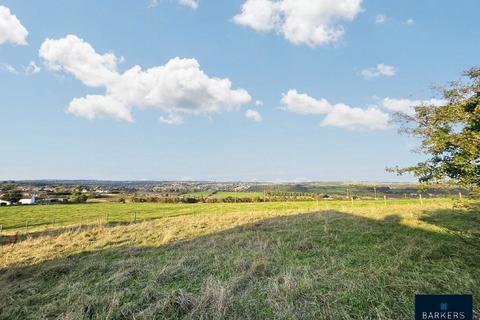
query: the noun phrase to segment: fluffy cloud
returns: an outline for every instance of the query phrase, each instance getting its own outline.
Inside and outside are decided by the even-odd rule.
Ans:
[[[74,35],[69,35],[66,37],[58,40],[48,39],[43,42],[39,51],[40,57],[44,59],[45,64],[50,69],[58,71],[64,71],[72,74],[86,85],[92,87],[103,86],[107,87],[112,84],[118,82],[121,76],[117,71],[117,58],[113,53],[109,53],[101,55],[97,53],[91,45]]]
[[[411,19],[407,19],[404,23],[406,25],[410,26],[414,24],[415,23],[414,19],[410,18]]]
[[[326,114],[331,112],[332,108],[331,104],[325,99],[318,100],[313,98],[306,94],[299,93],[295,90],[290,90],[285,94],[283,94],[281,102],[284,108],[289,111],[294,113],[303,114]]]
[[[20,45],[26,45],[27,43],[26,39],[28,35],[28,31],[21,23],[16,16],[12,14],[9,8],[0,5],[0,44],[4,43],[9,42]]]
[[[370,107],[365,109],[349,106],[345,104],[331,104],[325,99],[318,100],[307,95],[298,93],[296,90],[291,90],[282,96],[281,103],[285,110],[292,112],[306,115],[307,114],[326,115],[320,124],[323,126],[331,126],[343,128],[351,130],[365,128],[371,130],[377,130],[389,128],[390,116],[375,107]]]
[[[258,31],[268,32],[274,30],[283,35],[286,39],[295,44],[306,44],[312,47],[335,42],[342,38],[344,34],[344,28],[337,23],[340,21],[352,21],[362,10],[361,5],[363,0],[246,0],[242,7],[241,13],[235,16],[233,19],[235,23],[252,28]]]
[[[261,114],[256,110],[248,109],[245,114],[246,117],[256,122],[262,122],[263,119],[262,118]]]
[[[390,111],[411,114],[414,112],[414,106],[427,105],[439,106],[447,104],[445,100],[438,99],[422,100],[398,99],[392,98],[386,97],[388,98],[383,99],[381,103],[382,107]]]
[[[281,102],[283,109],[294,113],[306,115],[324,115],[324,119],[320,122],[322,126],[330,126],[343,128],[351,130],[364,128],[371,130],[380,130],[389,128],[391,125],[391,112],[400,112],[410,114],[414,112],[414,106],[425,105],[439,106],[448,103],[444,100],[439,99],[421,100],[397,99],[388,97],[380,100],[376,106],[372,106],[365,108],[352,107],[345,104],[332,104],[325,99],[315,99],[306,94],[299,93],[295,90],[291,90],[282,96]]]
[[[373,79],[382,76],[392,77],[392,76],[396,75],[397,71],[397,69],[393,66],[387,65],[382,63],[375,66],[377,67],[369,68],[365,69],[361,71],[362,76],[367,79]]]
[[[381,130],[389,127],[390,117],[389,115],[384,113],[377,108],[371,107],[364,109],[341,104],[337,104],[333,109],[324,119],[321,124],[323,126],[331,126],[350,129],[366,128],[370,130]]]
[[[112,53],[100,54],[95,51],[91,45],[74,35],[69,35],[64,38],[56,40],[50,39],[45,40],[40,49],[39,53],[48,68],[69,73],[90,87],[104,87],[106,91],[105,95],[91,95],[73,100],[67,109],[70,113],[90,119],[102,117],[111,117],[128,121],[133,121],[133,117],[131,112],[133,108],[156,108],[171,116],[181,113],[196,114],[216,113],[225,110],[233,110],[251,101],[250,95],[244,89],[232,89],[232,84],[229,79],[212,78],[208,76],[201,70],[198,62],[194,59],[173,58],[164,65],[144,70],[137,65],[121,74],[117,69],[118,58]],[[170,122],[172,118],[163,118]]]
[[[234,17],[234,21],[238,24],[250,27],[258,31],[271,31],[276,27],[280,27],[279,4],[269,0],[247,0],[243,5],[242,9],[242,13]]]

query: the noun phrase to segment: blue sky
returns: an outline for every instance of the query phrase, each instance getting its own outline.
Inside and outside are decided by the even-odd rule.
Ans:
[[[329,0],[230,0],[201,0],[197,2],[162,0],[153,5],[148,0],[110,1],[26,1],[0,1],[0,78],[0,154],[0,179],[78,178],[85,179],[153,179],[261,180],[382,181],[413,180],[409,177],[397,177],[385,172],[385,166],[413,164],[423,157],[410,151],[416,142],[399,134],[387,121],[394,110],[408,112],[415,103],[442,103],[432,95],[431,87],[458,78],[463,70],[477,65],[480,52],[480,29],[477,22],[480,2],[473,0],[456,1],[436,0],[409,1]],[[137,65],[136,72],[128,78],[124,73]],[[349,6],[338,7],[343,2]]]

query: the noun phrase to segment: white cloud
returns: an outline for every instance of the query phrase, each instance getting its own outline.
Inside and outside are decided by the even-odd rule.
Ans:
[[[410,18],[411,19],[407,19],[404,23],[406,25],[410,26],[414,24],[415,23],[414,19]]]
[[[174,114],[170,114],[167,116],[161,116],[160,119],[161,122],[171,125],[179,125],[183,123],[183,119],[181,116]]]
[[[197,9],[198,8],[199,0],[177,0],[177,2],[181,5],[187,6],[193,9]],[[149,6],[147,7],[152,8],[158,6],[158,0],[150,0]]]
[[[45,40],[39,51],[40,56],[44,59],[46,66],[51,69],[70,73],[89,87],[103,87],[107,90],[105,95],[88,95],[83,98],[76,98],[69,104],[68,111],[73,114],[91,119],[102,117],[111,117],[128,121],[134,121],[131,112],[133,108],[156,108],[168,114],[186,113],[191,114],[203,114],[216,113],[225,110],[236,110],[239,106],[251,102],[251,97],[245,89],[232,89],[232,84],[229,79],[211,78],[202,71],[198,62],[194,59],[173,58],[164,65],[144,70],[138,65],[122,73],[117,71],[117,57],[112,53],[98,54],[91,45],[74,35],[69,35],[64,38],[55,40],[51,39]]]
[[[361,71],[362,76],[367,79],[373,79],[382,76],[392,77],[392,76],[396,75],[398,69],[393,66],[387,65],[382,63],[375,66],[377,67],[369,68],[365,69]]]
[[[281,103],[285,109],[291,112],[301,114],[324,114],[328,113],[333,109],[329,102],[325,99],[317,100],[305,94],[298,93],[297,90],[289,90],[287,93],[282,95]]]
[[[258,122],[262,122],[263,119],[262,118],[261,114],[256,110],[248,109],[245,114],[246,117],[253,120],[253,121]]]
[[[17,74],[19,73],[16,69],[16,68],[9,64],[5,63],[4,63],[0,65],[0,69],[1,69],[13,74]]]
[[[343,27],[338,23],[341,21],[352,21],[362,10],[361,5],[363,0],[246,0],[243,5],[241,13],[235,16],[232,20],[237,24],[253,28],[258,31],[268,32],[274,30],[283,35],[286,39],[295,44],[306,44],[312,47],[335,42],[341,39],[345,32]]]
[[[182,5],[188,6],[193,9],[197,9],[199,1],[197,0],[178,0],[178,3]]]
[[[256,100],[255,103],[255,107],[262,107],[264,104],[262,101],[258,100]]]
[[[28,35],[28,31],[21,23],[16,16],[12,14],[9,8],[0,5],[0,44],[8,42],[20,45],[26,45],[27,43],[26,39]]]
[[[301,94],[294,90],[290,90],[281,98],[281,103],[286,111],[307,115],[306,114],[326,115],[321,124],[323,126],[331,126],[343,128],[351,130],[364,128],[372,130],[377,130],[389,128],[390,116],[375,107],[370,107],[365,109],[349,106],[345,104],[331,104],[325,99],[318,100],[306,94]]]
[[[235,23],[242,25],[250,27],[258,31],[271,31],[280,23],[279,8],[279,4],[270,0],[247,0],[242,7],[242,13],[238,15],[233,18]]]
[[[23,71],[22,72],[18,70],[13,66],[9,64],[6,63],[0,64],[0,69],[4,70],[10,73],[18,75],[24,75],[28,76],[39,73],[41,70],[41,68],[37,66],[35,62],[34,61],[30,61],[29,65],[23,67]]]
[[[379,24],[383,24],[383,23],[387,22],[388,18],[386,15],[380,14],[378,15],[377,15],[375,19],[375,23]]]
[[[92,120],[98,118],[109,117],[130,122],[134,121],[131,111],[131,106],[128,105],[122,102],[110,95],[89,95],[79,98],[74,98],[70,103],[68,109],[69,113]]]
[[[421,100],[399,99],[386,97],[388,98],[383,99],[381,103],[382,107],[390,111],[411,114],[414,112],[414,107],[422,105],[429,105],[438,106],[445,105],[447,102],[444,100],[439,99]]]
[[[47,67],[54,70],[68,72],[72,74],[81,81],[88,86],[94,87],[101,86],[108,86],[113,83],[118,82],[121,76],[117,71],[117,58],[113,53],[109,53],[102,55],[98,54],[91,45],[74,35],[70,35],[60,40],[46,39],[41,46],[39,53],[44,60]]]
[[[342,104],[337,104],[321,123],[322,126],[331,126],[350,129],[366,128],[370,130],[378,130],[387,129],[390,125],[390,116],[387,114],[374,107],[370,107],[366,109],[356,107],[352,107]]]
[[[41,69],[34,61],[30,61],[29,65],[25,67],[24,66],[24,71],[26,75],[31,75],[39,73],[41,70]]]

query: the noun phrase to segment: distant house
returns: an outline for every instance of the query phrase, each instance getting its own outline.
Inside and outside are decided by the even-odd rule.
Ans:
[[[36,197],[32,197],[30,198],[20,199],[19,202],[20,204],[25,205],[33,205],[37,203],[37,201]]]
[[[10,206],[11,204],[11,202],[10,201],[0,200],[0,206]]]

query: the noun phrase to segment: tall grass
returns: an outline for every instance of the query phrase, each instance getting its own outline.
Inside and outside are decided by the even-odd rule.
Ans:
[[[127,222],[148,220],[175,216],[203,214],[217,214],[261,212],[267,212],[271,211],[278,212],[305,212],[334,209],[339,210],[349,209],[353,204],[349,201],[339,201],[322,200],[318,201],[304,201],[253,203],[204,203],[186,204],[178,203],[174,204],[154,203],[105,203],[37,206],[24,206],[0,207],[0,224],[5,235],[20,232],[25,233],[78,225],[95,225],[110,222]],[[382,207],[384,204],[383,200],[375,200],[355,201],[353,207],[359,207],[367,206],[374,207]],[[387,205],[410,204],[419,204],[418,200],[412,199],[388,200]],[[435,199],[426,201],[438,203],[445,203],[451,201],[447,199]]]
[[[196,213],[161,217],[157,219],[125,224],[94,224],[84,227],[75,226],[56,232],[32,232],[3,246],[0,262],[0,319],[44,319],[51,318],[76,319],[413,319],[413,302],[415,293],[473,293],[476,300],[480,293],[480,251],[468,238],[480,229],[475,223],[480,217],[478,210],[454,209],[452,201],[444,199],[439,201],[427,200],[421,207],[418,201],[374,202],[333,202],[317,203],[225,204],[218,205],[180,205],[176,208],[195,208]],[[143,204],[129,207],[143,208],[146,216],[165,206]],[[28,210],[43,210],[61,208],[68,210],[71,206],[45,208],[37,207]],[[13,240],[17,232],[3,236]],[[476,318],[479,314],[479,304],[475,303]],[[9,208],[1,212],[19,212]]]

